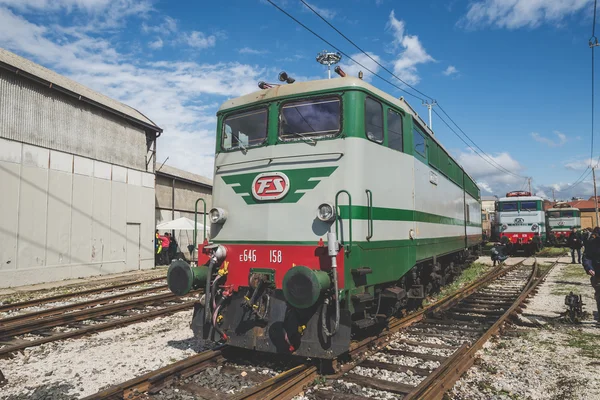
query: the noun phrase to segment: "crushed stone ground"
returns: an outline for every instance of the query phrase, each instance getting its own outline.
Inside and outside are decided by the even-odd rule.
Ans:
[[[569,264],[571,257],[562,257],[559,264],[553,269],[523,312],[522,321],[526,326],[515,325],[499,338],[489,342],[478,353],[479,358],[476,363],[456,384],[449,394],[449,399],[542,399],[547,400],[578,399],[587,400],[600,399],[600,385],[597,378],[600,365],[600,329],[592,319],[591,310],[595,311],[592,286],[581,265]],[[584,310],[588,312],[586,320],[579,324],[567,324],[562,316],[566,308],[564,304],[565,297],[570,291],[583,296]],[[537,259],[542,263],[551,263],[554,259]]]
[[[46,399],[63,398],[78,398],[90,395],[108,386],[125,381],[139,375],[191,356],[202,350],[195,339],[189,326],[193,314],[191,310],[100,333],[87,337],[50,343],[29,349],[12,359],[0,359],[0,369],[9,382],[0,389],[0,399],[16,399],[37,397],[36,393],[46,393]]]

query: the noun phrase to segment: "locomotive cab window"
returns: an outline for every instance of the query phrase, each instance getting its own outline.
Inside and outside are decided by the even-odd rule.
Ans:
[[[267,136],[267,109],[254,109],[256,110],[246,111],[229,115],[223,120],[222,143],[222,147],[226,150],[242,149],[263,144]]]
[[[281,140],[290,141],[312,140],[337,136],[341,130],[341,99],[337,97],[326,97],[328,98],[309,99],[284,103],[281,108],[280,115],[279,136]]]
[[[521,211],[537,211],[538,207],[537,206],[537,202],[535,201],[522,201],[521,204]]]
[[[391,109],[388,109],[387,116],[388,143],[388,147],[398,151],[403,151],[403,137],[402,116]]]
[[[413,128],[413,138],[414,148],[415,152],[425,158],[426,156],[426,141],[424,136],[415,128]]]
[[[561,216],[564,217],[570,218],[575,217],[574,212],[575,211],[562,211]]]
[[[518,210],[518,206],[517,202],[502,202],[504,203],[500,203],[500,211],[516,211]]]
[[[560,218],[560,212],[558,211],[551,211],[553,212],[548,212],[548,217],[551,218]]]
[[[375,142],[379,143],[383,143],[383,109],[381,103],[369,97],[367,97],[365,101],[365,132],[368,139]]]

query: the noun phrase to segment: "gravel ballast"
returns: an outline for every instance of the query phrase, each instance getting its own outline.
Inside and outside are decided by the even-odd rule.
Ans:
[[[487,343],[478,353],[479,358],[474,365],[456,384],[449,394],[450,399],[587,399],[600,399],[600,385],[597,378],[600,361],[600,329],[592,319],[591,310],[596,309],[589,277],[584,274],[582,265],[568,264],[571,257],[563,257],[539,288],[538,292],[527,305],[521,317],[523,324],[511,327],[503,336]],[[570,291],[582,295],[587,318],[580,324],[568,324],[563,317],[566,307],[564,303],[565,297]],[[551,263],[555,259],[537,259],[541,263]]]
[[[24,354],[18,354],[14,359],[0,359],[0,368],[8,382],[0,391],[0,399],[41,398],[54,399],[53,395],[59,391],[61,395],[57,399],[78,398],[95,393],[105,387],[125,381],[139,375],[191,356],[202,350],[189,327],[192,315],[192,309],[164,317],[96,334],[89,337],[55,342],[24,350]],[[48,397],[34,397],[37,389],[37,394],[48,392]]]

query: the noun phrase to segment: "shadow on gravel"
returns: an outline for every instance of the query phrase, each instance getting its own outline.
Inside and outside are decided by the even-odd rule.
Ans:
[[[556,281],[554,282],[558,284],[573,285],[579,285],[577,286],[585,285],[589,285],[589,283],[587,282],[577,282],[567,281],[559,280],[561,281]]]
[[[36,387],[29,387],[27,388],[34,391],[27,394],[10,395],[4,399],[8,400],[71,400],[80,398],[76,395],[67,394],[74,389],[74,386],[67,383],[54,383],[47,385],[43,385]]]
[[[192,349],[197,352],[202,351],[203,347],[200,344],[198,338],[192,337],[187,339],[181,340],[171,340],[167,342],[167,345],[173,348],[180,350],[185,350]]]

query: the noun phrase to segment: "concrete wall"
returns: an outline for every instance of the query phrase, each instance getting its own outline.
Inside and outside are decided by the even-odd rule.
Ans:
[[[6,287],[154,267],[154,219],[155,197],[153,174],[76,155],[0,138],[0,179],[2,190],[0,201],[0,287]]]
[[[134,169],[153,172],[153,163],[148,162],[150,156],[145,131],[112,114],[21,77],[11,72],[0,69],[0,137],[98,160]]]

